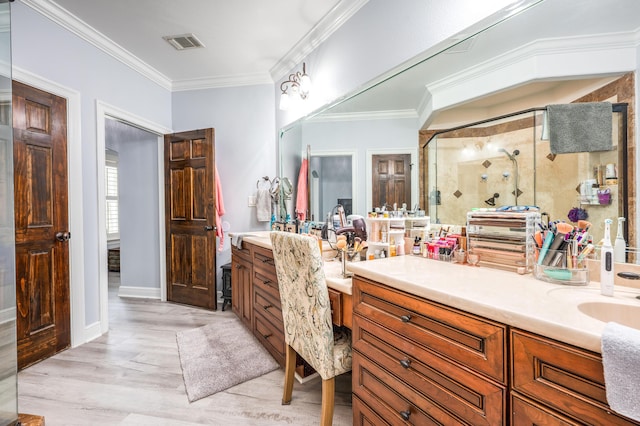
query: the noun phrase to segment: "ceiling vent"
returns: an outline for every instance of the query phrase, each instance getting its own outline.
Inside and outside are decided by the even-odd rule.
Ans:
[[[164,36],[163,39],[173,46],[177,50],[184,50],[196,48],[203,48],[204,46],[197,37],[193,34],[181,34],[183,35]]]

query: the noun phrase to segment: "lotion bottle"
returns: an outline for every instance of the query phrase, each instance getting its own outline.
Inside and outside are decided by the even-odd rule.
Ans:
[[[612,219],[605,219],[605,227],[603,243],[601,250],[601,265],[600,272],[601,294],[607,296],[614,296],[614,279],[613,262],[614,250],[611,241],[610,227],[612,223]]]
[[[626,243],[623,234],[623,224],[626,218],[622,217],[619,217],[618,220],[617,230],[617,234],[614,245],[614,261],[617,262],[622,263],[626,261],[625,255]]]

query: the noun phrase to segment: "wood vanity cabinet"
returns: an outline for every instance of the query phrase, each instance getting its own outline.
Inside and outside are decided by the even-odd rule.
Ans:
[[[507,424],[507,327],[503,325],[405,293],[359,277],[354,277],[352,290],[354,311],[352,338],[354,351],[352,376],[354,424],[458,424],[491,425]]]
[[[258,246],[253,246],[253,291],[252,295],[253,313],[253,322],[252,329],[254,334],[263,345],[282,366],[285,362],[285,351],[284,328],[280,296],[272,251]]]
[[[244,244],[242,250],[232,245],[232,264],[231,273],[232,295],[232,310],[243,322],[248,328],[252,329],[252,306],[251,302],[252,296],[252,262],[251,245]]]
[[[512,421],[512,425],[567,425],[582,424],[605,425],[638,425],[634,421],[620,416],[612,412],[607,404],[601,355],[520,330],[512,329],[511,334],[512,349],[511,353]]]

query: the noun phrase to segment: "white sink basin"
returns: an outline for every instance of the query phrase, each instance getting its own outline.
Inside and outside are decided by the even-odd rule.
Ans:
[[[631,305],[618,303],[602,302],[583,302],[578,305],[578,309],[583,313],[591,317],[604,322],[614,322],[640,330],[640,301],[638,301],[638,305]]]

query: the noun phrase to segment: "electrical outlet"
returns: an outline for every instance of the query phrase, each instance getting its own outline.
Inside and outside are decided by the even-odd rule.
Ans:
[[[251,207],[255,207],[256,205],[256,196],[249,196],[248,199],[248,206]]]

